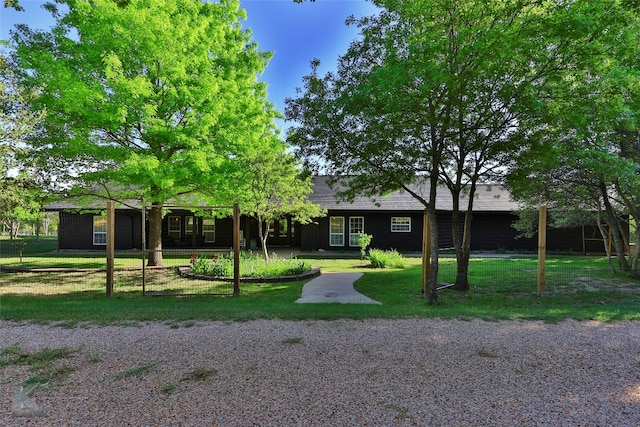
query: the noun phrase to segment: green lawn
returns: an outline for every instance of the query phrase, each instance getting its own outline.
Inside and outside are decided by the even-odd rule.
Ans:
[[[580,319],[594,319],[606,321],[640,319],[640,282],[622,274],[612,275],[604,257],[549,257],[547,262],[546,295],[541,297],[536,295],[537,262],[534,257],[472,259],[470,267],[471,291],[461,292],[445,289],[439,292],[439,304],[429,306],[420,294],[420,259],[408,258],[404,269],[374,270],[358,259],[309,259],[310,263],[324,271],[356,271],[365,273],[356,284],[356,290],[384,304],[380,305],[294,304],[301,293],[303,282],[242,284],[240,297],[201,295],[185,297],[141,297],[141,274],[137,271],[121,271],[116,274],[115,297],[105,298],[105,272],[39,273],[0,273],[0,317],[6,320],[48,322],[70,325],[89,323],[133,323],[149,320],[179,322],[197,319],[240,321],[262,318],[299,319],[382,318],[420,317],[507,319],[537,319],[554,322],[569,318]],[[185,291],[194,290],[195,282],[180,282],[171,269],[156,272],[166,285]],[[439,282],[451,282],[455,276],[455,259],[442,258]],[[79,257],[66,257],[69,264],[78,267],[92,265],[94,261]],[[196,293],[211,293],[214,284],[198,282]],[[154,284],[152,280],[147,286],[162,286]]]

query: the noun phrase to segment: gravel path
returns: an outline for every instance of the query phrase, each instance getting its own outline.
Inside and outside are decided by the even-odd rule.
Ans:
[[[81,327],[70,328],[0,322],[0,350],[18,343],[24,352],[66,347],[78,351],[38,371],[19,365],[0,367],[0,426],[451,426],[640,426],[640,322],[601,323],[568,321],[558,324],[510,321],[497,322],[420,319],[399,320],[341,321],[299,321],[261,320],[242,323],[200,322],[167,324],[145,323],[137,326]],[[41,416],[15,416],[16,386],[44,370],[59,373],[57,380],[30,395],[45,414]]]

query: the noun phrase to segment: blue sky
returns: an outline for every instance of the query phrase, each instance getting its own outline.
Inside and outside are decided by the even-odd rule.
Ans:
[[[250,29],[261,50],[274,51],[274,56],[261,79],[269,84],[269,99],[283,113],[285,105],[283,100],[289,96],[295,96],[295,88],[302,85],[301,78],[310,72],[309,62],[314,58],[320,58],[322,66],[319,71],[324,72],[335,68],[338,56],[346,52],[350,42],[358,36],[358,28],[345,26],[345,19],[352,14],[357,17],[375,14],[377,9],[372,3],[366,0],[319,0],[298,4],[290,0],[241,0],[241,7],[247,10],[246,27]],[[26,23],[33,28],[49,29],[54,23],[49,13],[41,8],[43,0],[20,0],[25,10],[21,12],[0,8],[0,39],[7,39],[9,32],[16,23]]]

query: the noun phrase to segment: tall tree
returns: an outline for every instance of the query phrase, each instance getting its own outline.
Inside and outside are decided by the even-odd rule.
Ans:
[[[275,222],[281,219],[287,219],[304,224],[325,214],[318,204],[309,202],[308,197],[312,191],[311,176],[302,169],[293,154],[286,153],[286,146],[283,141],[274,134],[266,135],[262,142],[265,146],[256,146],[247,159],[246,178],[247,185],[242,191],[240,200],[243,213],[256,219],[264,258],[268,261],[269,257],[267,242],[269,235],[269,230]]]
[[[457,289],[468,290],[468,269],[470,242],[470,225],[476,183],[496,176],[519,152],[518,128],[530,117],[538,114],[539,106],[549,94],[549,83],[561,80],[566,72],[588,56],[590,40],[604,31],[614,18],[607,18],[605,7],[589,7],[582,2],[557,3],[533,0],[515,0],[496,2],[476,2],[456,0],[421,0],[406,2],[380,0],[375,4],[386,8],[380,15],[356,21],[362,30],[362,39],[354,41],[346,54],[339,59],[337,72],[320,77],[317,73],[317,62],[312,64],[312,73],[304,79],[304,93],[287,103],[287,118],[300,124],[292,128],[288,140],[300,148],[300,154],[313,163],[322,158],[321,166],[348,183],[342,196],[348,199],[358,193],[373,196],[400,189],[410,193],[425,206],[432,236],[429,284],[429,302],[437,301],[438,233],[435,204],[439,183],[444,183],[453,195],[453,232],[458,264]],[[465,235],[460,234],[461,216],[465,211]],[[460,206],[461,195],[468,194],[468,206]],[[413,184],[424,185],[423,191],[416,191]]]
[[[25,140],[36,133],[38,126],[45,116],[44,111],[38,111],[29,108],[29,102],[34,93],[25,89],[19,85],[15,73],[15,65],[7,57],[0,53],[0,221],[9,232],[12,239],[17,235],[22,221],[36,219],[41,216],[41,205],[44,199],[44,183],[38,176],[37,171],[22,161],[25,150]]]
[[[240,20],[246,17],[237,0],[202,2],[198,0],[58,0],[69,9],[63,13],[53,4],[46,5],[58,22],[50,32],[35,31],[21,25],[13,34],[17,57],[23,70],[22,85],[39,92],[32,104],[36,109],[46,108],[48,112],[41,136],[30,141],[40,159],[59,180],[73,183],[85,192],[101,192],[104,197],[126,199],[134,196],[151,207],[149,214],[149,265],[162,265],[161,223],[165,201],[179,203],[182,196],[196,193],[211,204],[229,204],[235,175],[242,171],[241,154],[259,138],[275,114],[266,99],[265,86],[257,81],[271,54],[259,52],[248,30],[243,30]]]
[[[15,171],[20,168],[19,159],[25,148],[24,141],[36,132],[38,126],[45,116],[45,111],[31,109],[29,104],[35,93],[26,89],[19,84],[16,74],[16,64],[12,63],[10,59],[0,52],[0,170],[0,174],[3,178],[11,171]]]
[[[638,256],[633,257],[631,267],[625,255],[629,243],[626,231],[629,225],[624,216],[640,219],[640,181],[637,174],[640,169],[640,151],[638,125],[640,91],[637,78],[640,65],[638,52],[640,28],[637,8],[631,7],[634,2],[613,1],[596,3],[608,14],[607,20],[614,16],[614,22],[608,25],[603,35],[593,39],[590,45],[591,54],[564,80],[570,84],[554,84],[555,97],[544,104],[543,120],[528,128],[528,144],[522,148],[521,158],[510,171],[507,183],[517,197],[526,202],[548,203],[553,210],[590,210],[596,214],[598,225],[607,224],[600,228],[607,251],[610,235],[619,267],[624,270],[632,270],[634,275],[638,274]],[[635,241],[640,239],[636,228]]]

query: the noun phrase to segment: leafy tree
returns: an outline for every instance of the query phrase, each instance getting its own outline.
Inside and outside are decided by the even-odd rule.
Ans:
[[[240,21],[246,17],[237,0],[202,2],[198,0],[132,0],[125,2],[110,0],[61,0],[69,9],[64,14],[53,4],[47,6],[58,22],[50,32],[36,31],[20,25],[13,35],[17,58],[24,71],[21,76],[23,85],[39,94],[31,103],[35,111],[45,107],[49,113],[44,121],[42,135],[30,141],[40,160],[59,181],[75,184],[77,194],[96,194],[108,198],[124,200],[134,198],[151,207],[149,214],[149,265],[162,265],[161,225],[164,205],[168,200],[178,203],[189,194],[211,204],[229,204],[236,182],[243,169],[240,159],[244,151],[258,140],[275,115],[266,99],[265,86],[256,80],[271,55],[259,51]]]
[[[422,0],[405,2],[379,0],[376,5],[387,8],[380,15],[355,21],[362,30],[362,39],[352,42],[348,52],[339,59],[337,72],[318,77],[316,60],[312,65],[312,73],[304,79],[304,93],[287,101],[287,118],[301,124],[292,128],[289,137],[291,144],[300,147],[300,154],[311,164],[319,164],[347,185],[338,195],[348,200],[359,194],[376,197],[395,190],[405,190],[424,205],[432,236],[429,281],[429,303],[437,302],[438,234],[435,204],[439,183],[444,183],[453,196],[453,232],[458,264],[456,288],[468,290],[469,234],[476,184],[482,180],[493,179],[519,154],[523,124],[539,114],[539,104],[549,97],[551,84],[562,80],[568,70],[578,67],[591,51],[589,41],[603,33],[615,18],[607,16],[607,8],[580,2],[563,4],[522,0],[498,2],[478,2]],[[466,235],[460,235],[461,214],[466,211]],[[467,194],[468,206],[460,206],[461,196]]]
[[[267,242],[269,235],[268,231],[276,220],[290,216],[292,220],[303,224],[311,222],[311,219],[326,215],[320,206],[309,201],[308,197],[312,190],[311,177],[300,168],[294,155],[285,153],[286,146],[276,135],[265,136],[263,142],[266,146],[256,146],[247,159],[246,173],[248,185],[241,192],[240,200],[243,213],[256,219],[264,258],[269,261]]]
[[[19,85],[15,71],[15,65],[0,51],[0,174],[5,178],[13,169],[14,173],[20,166],[18,156],[23,153],[25,148],[24,143],[25,139],[36,132],[36,128],[45,116],[44,110],[31,110],[28,104],[35,94]]]
[[[37,127],[44,117],[44,112],[29,109],[28,102],[33,95],[18,84],[14,70],[14,66],[7,57],[0,53],[0,205],[0,223],[8,230],[11,239],[15,238],[20,228],[21,221],[34,220],[42,216],[40,209],[44,195],[42,182],[38,180],[34,170],[23,163],[20,158],[24,154],[25,148],[24,141],[36,132]]]
[[[579,68],[574,69],[568,85],[555,85],[556,96],[545,105],[544,121],[530,127],[529,143],[521,154],[521,159],[511,171],[507,181],[514,195],[527,202],[547,203],[551,209],[570,212],[578,210],[595,213],[609,258],[609,232],[616,252],[617,265],[624,270],[632,270],[634,275],[638,274],[637,254],[630,264],[624,255],[629,243],[625,231],[630,224],[624,219],[629,215],[635,219],[640,218],[640,180],[638,176],[640,165],[638,122],[637,118],[639,113],[637,76],[640,64],[638,60],[639,30],[637,9],[629,7],[630,2],[613,2],[605,2],[609,14],[615,17],[615,25],[609,26],[605,36],[593,41],[590,58]],[[636,229],[635,241],[640,240]]]

